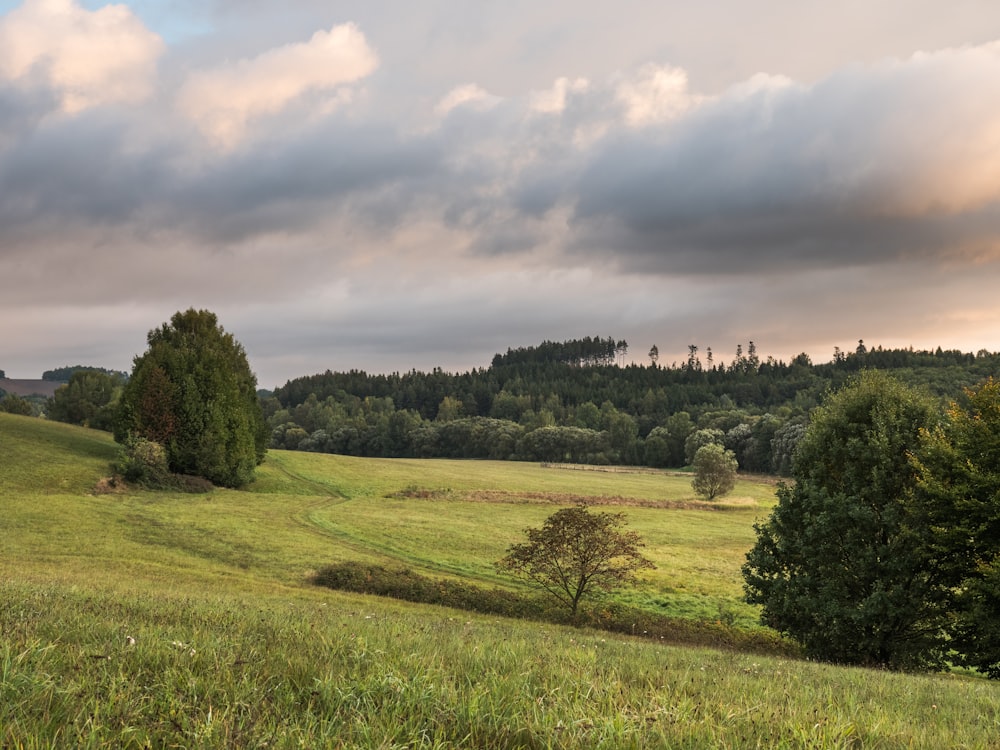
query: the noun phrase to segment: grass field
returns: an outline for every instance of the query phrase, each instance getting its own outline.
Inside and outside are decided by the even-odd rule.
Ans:
[[[774,503],[771,484],[743,481],[722,507],[697,504],[687,477],[652,473],[604,472],[513,463],[379,460],[272,451],[249,491],[218,490],[206,495],[137,492],[94,494],[117,448],[101,433],[0,413],[0,748],[234,747],[483,747],[622,748],[781,747],[1000,747],[1000,685],[960,675],[900,675],[731,653],[672,647],[622,637],[327,591],[308,584],[310,573],[328,562],[351,560],[407,565],[426,574],[502,584],[491,565],[528,525],[537,525],[554,510],[583,497],[625,512],[657,567],[625,601],[655,611],[754,624],[754,611],[740,601],[739,566],[753,538],[752,523]]]

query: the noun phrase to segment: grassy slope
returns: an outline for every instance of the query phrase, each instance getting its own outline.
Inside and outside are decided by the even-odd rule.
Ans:
[[[531,465],[438,461],[385,461],[274,452],[250,492],[217,491],[206,497],[149,493],[91,496],[90,492],[116,451],[108,437],[100,433],[0,413],[0,747],[162,747],[352,747],[1000,747],[1000,688],[992,683],[949,676],[904,676],[661,646],[601,635],[314,590],[304,582],[311,568],[334,559],[398,560],[433,573],[494,579],[490,564],[526,525],[538,524],[556,506],[533,502],[481,503],[462,500],[471,492],[546,493],[666,499],[691,497],[686,478],[544,469]],[[768,487],[746,483],[736,489],[743,505],[726,511],[625,508],[632,526],[642,533],[659,568],[632,599],[671,610],[737,606],[739,562],[752,537],[751,523],[772,501]],[[386,497],[406,489],[435,490],[427,500]]]

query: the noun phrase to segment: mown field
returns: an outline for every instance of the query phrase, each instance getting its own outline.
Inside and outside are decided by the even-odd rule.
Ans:
[[[309,584],[310,573],[326,563],[349,560],[406,565],[427,575],[457,577],[488,585],[509,585],[491,567],[526,526],[538,525],[554,510],[583,498],[625,512],[657,566],[624,601],[665,614],[728,620],[752,628],[756,613],[740,601],[739,566],[753,539],[752,523],[774,503],[772,485],[742,481],[724,504],[709,507],[694,501],[689,477],[484,462],[374,460],[272,451],[249,491],[218,490],[206,495],[94,492],[117,449],[106,434],[0,413],[0,748],[115,747],[422,747],[683,748],[722,747],[1000,747],[1000,685],[962,675],[900,675],[720,651],[680,648],[632,638],[327,591]]]

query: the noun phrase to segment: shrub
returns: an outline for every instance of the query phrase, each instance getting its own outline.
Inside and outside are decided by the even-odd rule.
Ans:
[[[129,435],[123,443],[112,469],[128,482],[151,488],[160,488],[168,483],[171,475],[168,467],[166,451],[159,443],[134,435]]]
[[[112,466],[113,472],[127,482],[151,489],[175,490],[190,493],[206,493],[213,489],[212,483],[199,476],[175,474],[169,471],[166,449],[160,444],[142,437],[129,435],[120,449],[116,462]]]

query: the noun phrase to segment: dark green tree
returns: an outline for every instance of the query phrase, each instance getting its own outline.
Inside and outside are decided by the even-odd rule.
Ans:
[[[5,394],[0,400],[0,412],[15,414],[25,416],[32,416],[34,412],[31,402],[15,394]]]
[[[947,584],[920,542],[922,531],[912,499],[918,476],[910,457],[937,413],[931,401],[883,373],[868,370],[832,396],[813,415],[812,422],[797,449],[793,472],[795,484],[779,486],[777,505],[767,522],[755,525],[757,540],[743,568],[747,601],[762,605],[762,622],[800,641],[809,657],[838,662],[907,669],[939,666],[944,656],[947,615]]]
[[[698,449],[693,462],[693,467],[695,474],[692,485],[695,492],[709,500],[728,494],[735,487],[737,474],[738,462],[733,452],[715,443],[710,443]]]
[[[270,436],[256,392],[256,379],[250,369],[243,347],[219,325],[215,314],[208,311],[191,309],[174,314],[169,323],[149,332],[147,353],[135,359],[132,375],[123,392],[115,426],[115,439],[122,444],[132,434],[164,445],[171,472],[200,476],[220,486],[239,487],[252,480],[255,468],[263,459]]]
[[[59,387],[47,404],[46,413],[48,418],[58,421],[85,426],[107,431],[112,430],[117,403],[123,389],[124,379],[121,375],[91,369],[79,369],[72,373],[67,384]]]
[[[952,404],[942,425],[929,433],[916,461],[921,479],[917,495],[925,536],[926,555],[949,584],[954,597],[952,604],[954,616],[951,646],[955,651],[954,662],[978,669],[995,679],[1000,678],[1000,382],[990,379],[978,388],[967,390],[964,400]]]
[[[496,563],[497,569],[531,581],[568,608],[572,615],[576,615],[581,601],[596,589],[607,591],[632,582],[639,571],[655,566],[638,552],[644,544],[636,532],[620,530],[626,521],[623,513],[591,513],[584,504],[560,510],[550,516],[540,529],[526,529],[528,542],[511,545],[505,557]]]

